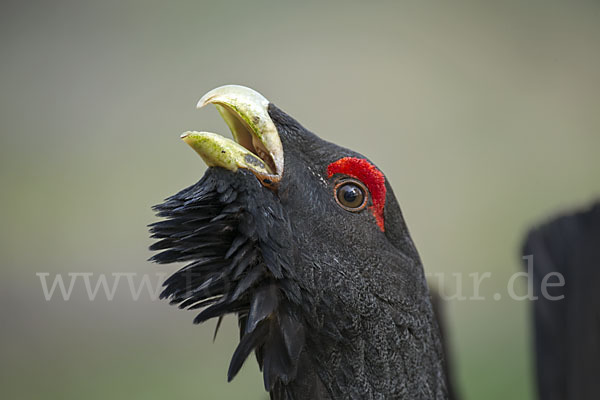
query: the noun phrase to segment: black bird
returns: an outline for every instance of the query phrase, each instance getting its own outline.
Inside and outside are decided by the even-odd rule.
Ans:
[[[202,98],[198,106],[214,103],[232,131],[235,141],[210,133],[189,132],[181,136],[205,161],[209,168],[199,182],[169,198],[154,209],[163,220],[151,225],[152,237],[159,239],[150,249],[161,251],[151,259],[159,263],[185,262],[189,264],[167,279],[162,296],[182,308],[202,310],[195,319],[196,324],[231,313],[238,317],[241,340],[232,357],[228,373],[229,381],[235,376],[250,353],[255,352],[264,377],[265,388],[274,399],[447,399],[442,345],[420,259],[390,184],[379,168],[361,154],[322,140],[255,91],[241,86],[224,86],[211,91]]]

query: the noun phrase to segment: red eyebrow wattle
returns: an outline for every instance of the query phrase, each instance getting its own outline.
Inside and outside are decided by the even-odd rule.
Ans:
[[[384,211],[386,195],[385,177],[381,171],[367,160],[353,157],[346,157],[330,164],[327,168],[327,173],[329,178],[336,174],[343,174],[359,180],[366,185],[371,195],[373,205],[369,208],[376,219],[377,224],[382,231],[385,231],[384,218]]]

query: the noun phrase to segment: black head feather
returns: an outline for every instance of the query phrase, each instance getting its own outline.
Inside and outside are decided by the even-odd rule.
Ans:
[[[161,251],[151,259],[159,263],[188,262],[186,266],[168,279],[162,296],[183,308],[204,308],[195,319],[196,323],[231,313],[239,316],[240,342],[231,360],[228,377],[233,378],[251,352],[255,351],[263,372],[265,387],[275,399],[385,398],[446,399],[441,346],[420,261],[389,183],[385,183],[387,190],[384,230],[380,229],[371,212],[351,213],[339,207],[333,196],[335,181],[325,173],[329,164],[344,157],[364,157],[359,154],[324,141],[305,129],[296,121],[271,104],[268,110],[282,141],[285,157],[284,175],[276,192],[262,186],[252,173],[241,169],[235,172],[210,167],[202,180],[155,207],[158,216],[166,219],[151,225],[152,236],[159,240],[150,249]]]

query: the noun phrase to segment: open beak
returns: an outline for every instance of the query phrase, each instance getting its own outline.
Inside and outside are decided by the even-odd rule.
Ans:
[[[227,85],[212,90],[203,96],[198,103],[197,108],[213,103],[233,133],[234,141],[214,133],[204,132],[187,132],[182,135],[182,139],[200,155],[209,167],[221,167],[234,172],[241,168],[251,171],[265,187],[275,188],[281,179],[283,172],[284,160],[282,144],[276,128],[268,113],[269,101],[259,93],[249,88],[236,85]]]

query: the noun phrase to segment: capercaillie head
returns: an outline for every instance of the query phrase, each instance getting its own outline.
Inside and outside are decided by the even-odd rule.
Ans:
[[[245,87],[230,85],[215,89],[200,99],[199,106],[214,104],[230,128],[235,140],[205,132],[188,132],[181,136],[210,166],[200,181],[154,207],[161,220],[151,225],[152,236],[158,240],[150,249],[160,251],[151,260],[160,263],[183,262],[189,263],[165,281],[162,296],[182,308],[201,310],[195,319],[196,324],[233,313],[239,320],[240,341],[232,356],[228,373],[230,381],[253,350],[263,373],[265,388],[274,399],[443,399],[447,397],[444,380],[442,349],[420,260],[391,187],[384,174],[370,161],[360,154],[320,139],[258,93]]]

